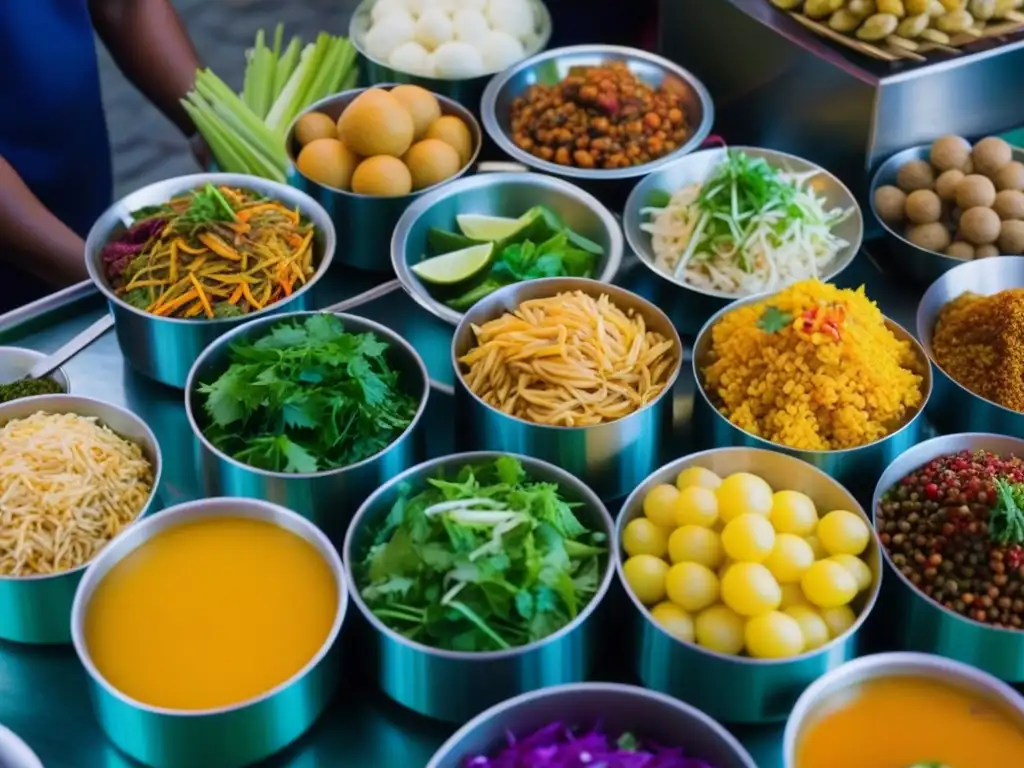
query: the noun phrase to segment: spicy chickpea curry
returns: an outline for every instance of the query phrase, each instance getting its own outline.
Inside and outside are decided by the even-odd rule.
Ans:
[[[133,213],[134,224],[120,237],[108,243],[101,253],[102,267],[116,295],[133,306],[161,317],[206,319],[241,316],[263,309],[293,294],[308,282],[316,272],[314,239],[315,227],[298,212],[252,190],[209,185],[175,196],[165,204],[143,208]]]

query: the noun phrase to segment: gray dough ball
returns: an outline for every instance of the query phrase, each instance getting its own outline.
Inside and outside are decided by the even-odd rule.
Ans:
[[[913,225],[907,228],[906,236],[909,241],[923,249],[937,253],[944,253],[951,243],[951,237],[949,231],[943,224],[935,222],[921,225]]]
[[[964,211],[959,222],[959,227],[966,240],[977,246],[996,242],[1000,234],[1001,223],[997,214],[990,208],[977,206]]]
[[[957,169],[952,169],[942,173],[936,180],[935,189],[941,199],[948,202],[953,202],[956,198],[956,191],[959,184],[965,177],[964,173]]]
[[[1024,254],[1024,221],[1016,220],[1002,221],[1001,230],[998,239],[998,243],[999,251],[1004,255],[1019,255]]]
[[[957,187],[956,200],[958,207],[964,210],[976,207],[991,207],[995,201],[996,195],[996,190],[992,181],[988,178],[979,174],[966,175]]]
[[[907,196],[905,209],[907,219],[914,224],[926,224],[939,221],[942,214],[942,201],[936,193],[930,190],[916,190]]]
[[[908,193],[920,189],[931,189],[935,182],[935,172],[929,163],[921,160],[915,160],[907,163],[898,170],[897,177],[897,184],[899,188]]]
[[[991,177],[1013,159],[1011,146],[1005,141],[997,137],[988,137],[980,141],[974,146],[971,155],[975,172]]]
[[[904,221],[907,196],[902,190],[895,186],[885,185],[876,189],[874,197],[875,208],[878,215],[883,221],[891,225],[900,223]]]
[[[1024,192],[1007,189],[997,193],[996,199],[992,207],[1002,220],[1024,219]]]
[[[963,260],[972,260],[975,256],[975,247],[969,243],[960,241],[961,242],[954,242],[946,249],[946,255]]]
[[[993,244],[978,246],[975,250],[975,254],[974,258],[977,259],[996,257],[1001,255],[998,247]]]

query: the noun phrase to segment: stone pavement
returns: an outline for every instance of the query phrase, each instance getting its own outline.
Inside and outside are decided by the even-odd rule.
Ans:
[[[240,89],[245,65],[244,51],[252,45],[257,30],[264,29],[271,33],[277,22],[285,23],[285,35],[298,34],[308,41],[321,31],[346,35],[351,14],[359,0],[172,0],[193,40],[202,63],[211,68],[234,89]],[[166,178],[196,171],[196,166],[181,135],[121,74],[100,44],[101,81],[113,155],[115,194],[119,197],[146,184]]]

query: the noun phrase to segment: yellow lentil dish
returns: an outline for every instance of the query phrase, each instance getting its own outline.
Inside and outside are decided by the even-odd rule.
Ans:
[[[896,338],[875,303],[867,298],[862,287],[856,290],[840,289],[814,279],[795,284],[770,298],[729,311],[711,330],[712,338],[707,358],[701,367],[704,389],[723,415],[739,428],[776,444],[803,450],[837,450],[862,446],[882,438],[905,423],[923,402],[921,387],[924,364],[910,341]]]
[[[690,135],[681,89],[670,83],[654,88],[638,79],[624,62],[610,62],[597,66],[572,67],[565,80],[553,85],[535,84],[512,103],[510,119],[513,140],[519,148],[549,162],[588,169],[611,169],[626,168],[651,162],[681,147]]]
[[[936,363],[954,380],[977,395],[1015,411],[1024,412],[1024,288],[1015,288],[987,296],[965,293],[945,305],[939,312],[932,339],[932,348]]]

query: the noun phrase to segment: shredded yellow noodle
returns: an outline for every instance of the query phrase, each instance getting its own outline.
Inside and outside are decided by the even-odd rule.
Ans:
[[[154,480],[153,467],[138,445],[122,438],[90,416],[38,412],[30,416],[9,421],[0,430],[0,574],[14,576],[57,573],[79,567],[93,558],[107,543],[140,514],[148,500]]]
[[[646,406],[663,392],[678,364],[675,341],[647,328],[640,313],[622,311],[603,293],[598,299],[577,291],[523,302],[517,310],[473,328],[478,345],[459,359],[467,387],[486,403],[507,414],[539,424],[569,427],[591,426],[620,419]]]

